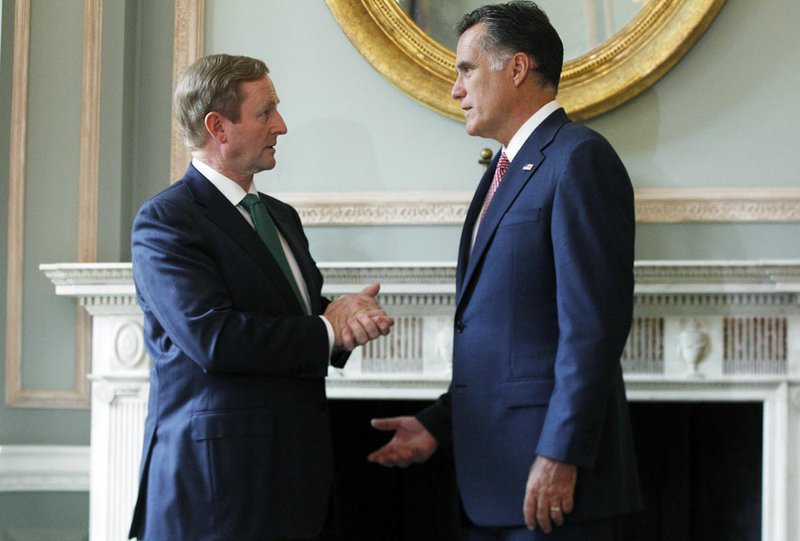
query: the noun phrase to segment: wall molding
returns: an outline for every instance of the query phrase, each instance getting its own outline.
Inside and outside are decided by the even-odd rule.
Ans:
[[[472,193],[464,191],[422,191],[418,192],[287,192],[274,195],[297,208],[305,226],[366,225],[459,225],[463,223]],[[636,218],[638,223],[710,223],[733,222],[800,222],[800,188],[690,188],[684,189],[640,188],[635,190]]]
[[[22,335],[22,283],[24,259],[24,205],[26,154],[28,71],[30,32],[30,0],[16,0],[14,16],[14,42],[12,76],[12,94],[10,136],[7,260],[5,351],[5,396],[6,404],[18,403],[21,399],[22,388],[21,375]]]
[[[101,97],[103,0],[84,0],[83,55],[82,70],[79,178],[78,249],[78,261],[92,262],[97,260],[100,141],[100,107]]]
[[[0,492],[29,492],[33,491],[72,492],[85,492],[89,490],[90,470],[90,446],[12,445],[2,445],[0,449]]]
[[[84,409],[89,407],[89,387],[86,376],[91,354],[91,324],[88,316],[81,307],[76,307],[76,331],[74,379],[72,389],[46,389],[24,388],[22,379],[23,293],[25,199],[26,162],[27,150],[28,74],[30,55],[31,0],[18,0],[15,4],[9,173],[9,206],[7,251],[8,267],[6,290],[5,402],[8,406],[34,408],[75,408]],[[77,261],[96,262],[98,239],[100,109],[102,66],[102,36],[103,0],[84,0],[82,40],[83,44],[78,188],[79,192],[79,207],[77,219]]]
[[[645,188],[635,189],[637,223],[672,223],[687,222],[702,223],[725,222],[800,222],[800,188],[782,187],[772,187],[756,188]]]
[[[471,192],[455,192],[288,192],[273,195],[295,207],[305,226],[344,225],[442,225],[463,224],[471,196]]]
[[[173,80],[172,89],[174,90],[181,75],[186,68],[203,55],[205,0],[175,0],[175,9],[173,48]],[[171,125],[171,144],[170,177],[174,181],[180,179],[188,164],[191,159],[191,155],[185,144],[176,119],[173,102]]]

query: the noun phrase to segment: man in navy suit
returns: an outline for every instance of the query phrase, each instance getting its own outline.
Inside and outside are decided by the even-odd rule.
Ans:
[[[634,236],[635,223],[632,187],[624,166],[608,142],[595,132],[571,122],[555,100],[563,61],[563,44],[545,14],[532,1],[482,7],[462,18],[456,55],[457,78],[451,93],[464,110],[467,133],[495,139],[503,146],[479,184],[466,217],[458,258],[452,381],[447,394],[417,416],[373,420],[375,428],[395,431],[392,440],[368,458],[387,467],[425,461],[441,445],[452,446],[460,497],[470,525],[470,540],[619,540],[622,516],[641,507],[632,435],[620,361],[632,320]]]
[[[330,301],[321,296],[322,276],[311,256],[298,214],[290,206],[255,190],[253,174],[275,167],[275,141],[288,130],[278,110],[278,97],[264,62],[252,58],[215,55],[200,59],[185,71],[175,93],[176,112],[193,160],[183,178],[144,204],[135,219],[132,237],[133,272],[139,306],[143,309],[146,346],[153,362],[139,491],[129,536],[149,541],[201,541],[317,539],[327,522],[332,480],[332,455],[325,385],[328,365],[342,366],[350,350],[388,332],[393,323],[376,302],[379,285]]]

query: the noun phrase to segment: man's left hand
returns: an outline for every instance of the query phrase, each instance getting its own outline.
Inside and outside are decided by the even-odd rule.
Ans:
[[[551,533],[553,525],[558,526],[563,525],[565,515],[573,511],[573,499],[577,475],[577,470],[576,466],[538,455],[531,468],[526,488],[523,510],[527,527],[532,530],[538,527],[545,533]]]
[[[334,346],[351,351],[357,346],[365,344],[369,341],[388,334],[394,322],[378,304],[376,298],[380,288],[379,284],[372,284],[357,294],[344,295],[336,299],[328,305],[323,316],[330,322],[334,332]]]

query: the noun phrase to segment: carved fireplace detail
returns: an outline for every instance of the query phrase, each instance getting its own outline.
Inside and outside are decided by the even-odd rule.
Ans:
[[[636,297],[632,329],[622,359],[628,395],[634,401],[682,401],[759,402],[763,403],[762,539],[780,541],[800,538],[800,523],[795,513],[800,499],[800,261],[694,262],[638,262],[636,268]],[[90,510],[90,535],[93,540],[125,540],[135,495],[147,396],[149,360],[143,346],[141,313],[135,303],[129,263],[81,264],[42,264],[41,269],[55,285],[56,294],[75,297],[92,317],[91,415],[92,423]],[[390,335],[356,350],[344,370],[332,370],[328,379],[328,395],[334,399],[434,399],[445,389],[449,380],[455,269],[451,263],[338,263],[321,265],[326,280],[325,295],[332,296],[357,291],[370,282],[382,283],[380,301],[397,322]]]

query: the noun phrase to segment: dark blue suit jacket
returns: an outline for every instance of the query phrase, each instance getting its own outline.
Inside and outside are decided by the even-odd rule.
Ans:
[[[532,134],[514,158],[482,222],[470,255],[471,236],[494,172],[497,156],[483,177],[468,212],[462,236],[458,263],[452,383],[448,392],[434,406],[419,414],[420,419],[443,444],[451,439],[460,493],[468,517],[479,526],[519,526],[524,523],[522,508],[528,474],[537,454],[574,464],[579,468],[574,511],[569,520],[617,515],[640,507],[637,471],[620,362],[632,318],[634,237],[635,223],[632,186],[623,164],[607,141],[586,127],[570,122],[561,108],[548,117]]]
[[[138,301],[144,313],[145,342],[153,362],[139,492],[130,534],[149,541],[259,539],[307,537],[319,534],[326,516],[332,478],[332,457],[324,378],[327,372],[329,342],[326,327],[319,317],[328,302],[321,297],[322,277],[311,256],[297,213],[289,206],[261,193],[261,197],[294,253],[308,287],[313,315],[305,315],[281,270],[254,230],[228,200],[191,165],[183,178],[144,204],[135,219],[132,236],[132,262]]]

